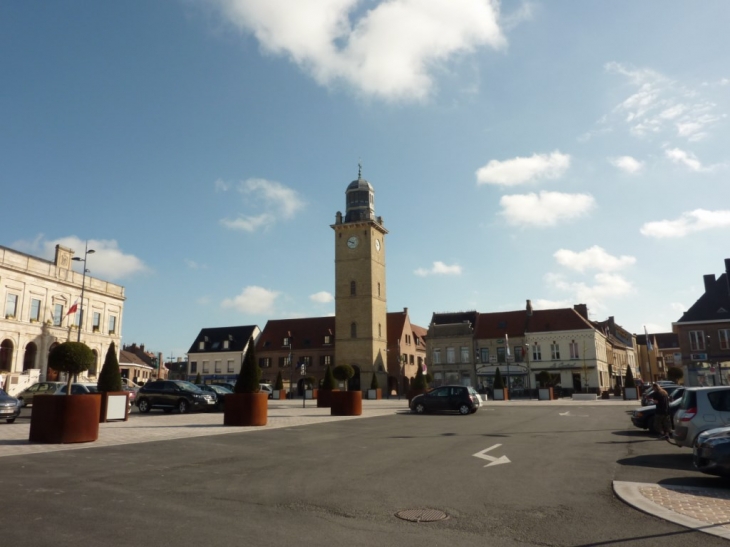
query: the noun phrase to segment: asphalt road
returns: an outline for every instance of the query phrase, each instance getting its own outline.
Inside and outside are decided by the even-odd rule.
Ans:
[[[52,546],[184,546],[279,545],[418,546],[613,545],[726,547],[726,540],[685,529],[635,510],[613,496],[612,480],[699,485],[724,483],[691,470],[691,453],[633,429],[623,407],[522,407],[506,405],[482,408],[476,415],[398,415],[275,430],[3,458],[0,464],[0,485],[4,499],[0,519],[0,536],[3,545]],[[394,513],[409,509],[433,509],[447,513],[447,520],[417,524],[396,518]],[[473,455],[500,444],[485,454],[495,458],[506,456],[511,462],[485,467],[490,461]]]

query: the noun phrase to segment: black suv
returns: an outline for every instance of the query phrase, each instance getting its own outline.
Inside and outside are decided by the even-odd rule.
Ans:
[[[135,403],[141,413],[147,413],[153,408],[162,408],[165,412],[169,413],[176,409],[182,414],[192,409],[201,410],[215,409],[216,400],[212,395],[204,392],[192,383],[178,380],[158,380],[147,383],[140,388],[136,396]]]

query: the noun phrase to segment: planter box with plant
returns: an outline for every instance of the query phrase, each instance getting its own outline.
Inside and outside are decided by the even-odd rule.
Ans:
[[[552,381],[549,371],[543,370],[537,375],[537,379],[540,385],[538,392],[538,400],[554,400],[554,390],[552,385]]]
[[[639,397],[639,391],[637,387],[634,379],[632,370],[630,366],[628,366],[624,384],[624,400],[637,400]]]
[[[261,370],[255,358],[255,341],[250,337],[248,347],[234,389],[234,393],[225,396],[224,413],[224,425],[231,426],[263,426],[267,424],[268,402],[268,394],[260,389]]]
[[[283,387],[283,380],[282,376],[281,371],[279,371],[276,378],[272,395],[272,399],[279,400],[286,399],[286,392]]]
[[[500,369],[497,367],[494,378],[493,389],[493,396],[494,400],[501,400],[505,401],[509,400],[509,390],[505,387],[503,379],[501,373]]]
[[[346,391],[333,391],[331,394],[331,416],[358,416],[362,414],[362,391]],[[335,379],[345,383],[346,387],[348,382],[354,375],[354,370],[350,365],[342,364],[335,367],[332,372]]]
[[[367,393],[367,399],[378,400],[382,398],[382,391],[380,388],[378,379],[376,373],[373,373],[370,388]]]
[[[427,392],[427,381],[422,369],[419,365],[417,368],[416,374],[411,384],[410,388],[408,392],[408,402],[409,408],[412,399],[416,396]]]
[[[101,405],[99,421],[102,423],[114,420],[126,421],[128,419],[129,403],[129,393],[123,390],[121,375],[114,342],[112,342],[108,349],[103,366],[97,381],[97,388],[101,395]]]
[[[73,377],[89,369],[96,362],[93,352],[84,343],[68,341],[58,345],[49,353],[48,366],[54,370],[67,374],[67,395],[37,395],[33,397],[33,408],[29,438],[30,442],[47,443],[69,443],[92,442],[98,440],[101,400],[100,394],[71,395],[71,386]]]
[[[331,408],[332,392],[339,391],[337,388],[337,382],[334,376],[330,365],[326,366],[323,382],[317,394],[317,408]]]

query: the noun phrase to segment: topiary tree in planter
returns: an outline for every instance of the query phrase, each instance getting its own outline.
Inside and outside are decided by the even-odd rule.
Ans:
[[[254,339],[250,338],[247,351],[234,387],[234,393],[258,393],[260,390],[260,380],[262,372],[255,358]]]
[[[108,348],[102,368],[97,381],[97,389],[101,392],[117,392],[122,390],[122,380],[114,342],[112,342]]]
[[[676,383],[683,379],[683,371],[680,367],[674,366],[669,366],[667,372],[667,379]]]
[[[276,381],[275,379],[274,389],[280,391],[284,389],[283,386],[283,380],[282,375],[280,370],[277,374]]]
[[[195,378],[195,379],[194,383],[200,385],[198,384],[202,384],[202,377],[200,372],[198,372]]]
[[[335,366],[332,372],[335,378],[340,381],[345,382],[345,391],[347,391],[347,382],[353,377],[355,372],[352,366],[345,364],[341,364],[336,366]]]
[[[262,372],[255,357],[255,341],[250,337],[247,349],[234,389],[234,393],[225,396],[224,413],[224,425],[233,426],[262,426],[267,424],[268,400],[268,394],[260,391],[260,380]]]
[[[499,368],[497,368],[495,374],[494,379],[493,386],[495,390],[500,389],[504,389],[505,385]]]
[[[101,411],[101,396],[97,394],[85,395],[72,395],[71,385],[74,376],[87,370],[95,363],[95,355],[84,343],[68,341],[60,344],[51,351],[48,358],[48,366],[59,372],[65,372],[68,376],[66,397],[59,397],[52,395],[38,395],[34,396],[29,438],[30,442],[51,443],[67,443],[90,442],[97,440]]]
[[[630,366],[628,366],[625,378],[625,387],[628,388],[635,388],[636,386],[632,370]]]
[[[427,385],[427,381],[421,366],[417,367],[416,375],[411,384],[411,389],[414,391],[418,390],[422,391],[426,389]]]
[[[68,341],[58,345],[50,352],[48,360],[48,366],[59,372],[64,372],[68,374],[67,387],[67,395],[71,395],[71,386],[74,376],[86,371],[93,366],[95,359],[93,352],[86,344],[79,342],[74,342]]]
[[[540,383],[540,387],[545,388],[552,387],[550,386],[551,380],[550,375],[548,371],[544,370],[537,375],[537,379]]]
[[[347,364],[342,364],[334,367],[332,374],[338,380],[345,382],[345,391],[331,391],[331,415],[342,416],[357,416],[362,414],[362,391],[347,391],[347,383],[355,374],[353,367]]]
[[[372,376],[370,387],[371,390],[376,390],[380,388],[378,379],[376,373],[373,373]]]
[[[326,368],[323,381],[321,388],[323,390],[327,390],[331,391],[337,388],[337,383],[330,365],[327,365]]]

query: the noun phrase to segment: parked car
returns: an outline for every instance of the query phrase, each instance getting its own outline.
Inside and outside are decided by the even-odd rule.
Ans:
[[[270,400],[273,396],[273,388],[271,384],[265,383],[259,383],[260,391],[268,393],[268,397]],[[224,387],[232,392],[235,392],[235,383],[229,382],[215,382],[206,385],[220,386]]]
[[[97,384],[95,383],[72,383],[71,388],[71,395],[81,395],[85,394],[98,393]],[[55,393],[57,395],[67,395],[67,385],[63,384]]]
[[[641,398],[641,402],[642,406],[647,406],[653,404],[653,400],[651,397],[655,391],[651,385],[647,390],[643,392]],[[661,383],[657,382],[663,389],[669,393],[678,388],[683,387],[673,383]]]
[[[704,473],[726,477],[730,477],[730,427],[724,427],[722,428],[710,429],[699,434],[693,449],[693,463],[696,469]]]
[[[0,388],[0,419],[5,419],[8,424],[13,423],[20,413],[22,408],[22,402],[18,399],[9,395],[9,394]]]
[[[17,397],[21,402],[22,406],[26,407],[32,404],[32,399],[35,394],[53,394],[64,385],[66,385],[65,382],[46,381],[44,382],[39,382],[32,385],[19,393]]]
[[[642,407],[631,412],[631,420],[634,426],[641,429],[647,429],[654,433],[660,433],[655,430],[654,425],[654,419],[656,412],[656,404]],[[669,414],[672,418],[681,405],[681,395],[669,403]]]
[[[217,385],[195,384],[202,390],[210,393],[216,398],[215,406],[215,410],[223,410],[224,406],[225,399],[225,395],[233,393],[231,390],[221,385]]]
[[[673,439],[678,446],[693,447],[700,433],[708,430],[726,426],[730,426],[730,386],[714,386],[716,387],[686,388],[680,407],[674,417],[674,430]]]
[[[206,393],[190,382],[179,380],[155,380],[140,388],[137,394],[135,403],[141,413],[147,413],[154,408],[160,408],[169,413],[176,409],[182,414],[192,409],[197,410],[209,410],[214,408],[216,401],[212,394]]]
[[[426,393],[415,396],[411,401],[410,407],[412,412],[422,414],[429,412],[458,411],[462,415],[476,412],[480,406],[480,399],[478,394],[472,387],[457,385],[449,385],[436,388]]]

